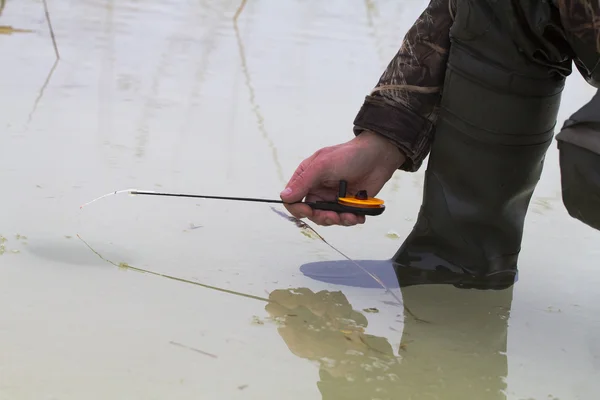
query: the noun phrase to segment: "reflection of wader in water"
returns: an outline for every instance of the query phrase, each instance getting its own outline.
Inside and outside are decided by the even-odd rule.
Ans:
[[[523,232],[524,221],[531,197],[540,177],[546,152],[552,141],[565,78],[571,71],[571,58],[568,54],[540,50],[564,48],[568,43],[559,37],[560,43],[532,42],[531,36],[542,34],[547,26],[560,24],[559,17],[553,14],[549,4],[535,2],[536,14],[531,13],[531,26],[514,26],[518,14],[513,5],[533,10],[532,1],[515,2],[458,0],[454,24],[451,29],[451,44],[439,118],[426,172],[423,202],[416,225],[410,235],[393,258],[396,263],[413,271],[416,280],[429,270],[447,271],[450,276],[458,274],[468,281],[464,286],[502,287],[514,283]],[[580,149],[561,150],[566,205],[572,214],[592,222],[600,230],[600,170],[600,135],[589,127],[589,136],[596,135],[595,159],[591,154],[577,165],[565,159],[588,151]],[[574,205],[576,196],[584,196],[590,183],[596,187],[595,197],[590,197],[581,205]],[[540,18],[547,18],[547,24],[540,23]],[[563,139],[572,137],[565,132]]]
[[[508,369],[506,353],[508,328],[513,288],[497,291],[462,290],[450,286],[425,285],[401,288],[403,300],[419,319],[405,314],[401,338],[389,331],[394,341],[401,339],[400,348],[391,346],[387,338],[367,333],[368,319],[354,308],[341,292],[322,291],[315,293],[305,288],[272,291],[265,309],[279,322],[278,332],[292,353],[299,357],[313,361],[319,365],[319,376],[317,385],[323,400],[406,399],[427,399],[440,398],[490,400],[505,400],[506,380]]]

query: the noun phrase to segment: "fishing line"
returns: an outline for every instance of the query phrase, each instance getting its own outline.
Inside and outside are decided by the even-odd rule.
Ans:
[[[209,289],[218,291],[234,295],[253,299],[266,302],[272,302],[272,300],[265,298],[222,288],[205,284],[199,282],[177,277],[156,272],[136,267],[123,263],[118,264],[102,256],[99,252],[94,249],[77,233],[77,237],[94,253],[102,260],[119,268],[145,273],[181,282],[203,287]]]
[[[80,209],[101,199],[111,196],[123,193],[128,193],[134,195],[144,195],[173,197],[196,198],[221,200],[242,201],[283,204],[296,204],[294,203],[286,203],[281,200],[257,198],[221,196],[214,196],[191,194],[163,192],[136,190],[138,189],[125,189],[108,193],[90,201],[80,206]],[[340,250],[327,241],[324,237],[308,224],[296,218],[280,212],[271,207],[273,211],[284,216],[301,228],[308,229],[316,234],[319,239],[332,249],[354,265],[373,279],[388,293],[398,302],[398,305],[403,305],[403,303],[394,292],[390,290],[380,278],[367,270]],[[341,181],[340,188],[340,196],[345,196],[346,186],[345,181]],[[315,203],[304,203],[313,206]],[[167,276],[172,279],[180,279]],[[368,198],[363,201],[369,201]],[[323,202],[329,204],[331,202]],[[340,207],[348,207],[342,205]]]
[[[349,257],[344,253],[331,244],[327,241],[317,232],[310,226],[307,224],[305,225],[312,231],[326,244],[335,251],[352,263],[360,269],[367,274],[379,284],[381,285],[384,290],[393,296],[400,306],[404,303],[396,296],[396,294],[389,289],[383,282],[381,279],[374,274],[370,272],[363,267],[357,262]]]

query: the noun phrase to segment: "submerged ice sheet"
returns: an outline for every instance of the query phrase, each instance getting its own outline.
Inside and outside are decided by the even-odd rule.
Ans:
[[[60,57],[57,61],[42,2],[30,0],[0,0],[0,45],[5,55],[0,66],[0,128],[0,178],[4,187],[0,218],[0,400],[53,398],[69,399],[225,398],[229,399],[464,398],[466,392],[479,399],[591,399],[599,390],[600,331],[597,259],[600,235],[569,218],[561,202],[557,152],[552,146],[528,216],[518,283],[513,290],[491,293],[432,287],[397,289],[389,272],[383,281],[411,313],[377,284],[360,287],[361,269],[352,269],[342,285],[327,284],[304,276],[300,267],[319,261],[344,259],[316,235],[281,218],[286,209],[270,205],[141,196],[110,196],[80,210],[79,206],[102,193],[132,187],[163,191],[276,198],[300,161],[320,147],[351,139],[351,121],[427,0],[354,2],[248,1],[234,26],[233,18],[241,1],[52,0],[47,2]],[[420,206],[423,170],[413,174],[397,173],[378,196],[386,201],[386,213],[358,227],[314,227],[327,241],[353,260],[388,260],[411,229]],[[595,93],[574,72],[564,92],[559,124]]]

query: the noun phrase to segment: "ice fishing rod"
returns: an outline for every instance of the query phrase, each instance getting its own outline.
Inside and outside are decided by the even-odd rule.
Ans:
[[[329,201],[299,202],[287,203],[281,200],[243,197],[214,196],[193,194],[146,191],[132,189],[108,194],[83,205],[81,208],[103,197],[122,192],[127,192],[133,195],[142,195],[209,199],[267,203],[284,204],[305,204],[314,209],[333,211],[340,213],[352,213],[358,215],[376,216],[381,214],[385,211],[385,206],[383,200],[377,198],[369,197],[366,190],[360,190],[353,196],[348,196],[347,191],[347,182],[341,179],[338,193],[335,201]]]

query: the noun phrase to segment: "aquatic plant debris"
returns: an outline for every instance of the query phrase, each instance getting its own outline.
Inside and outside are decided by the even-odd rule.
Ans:
[[[367,308],[362,310],[365,312],[368,313],[379,313],[379,310],[376,308]]]
[[[21,251],[17,249],[12,249],[8,248],[6,242],[7,244],[8,240],[5,236],[1,235],[0,236],[0,256],[8,253],[17,254],[21,253]],[[24,241],[28,238],[19,234],[15,234],[15,236],[16,240],[21,241],[20,244],[25,245],[28,243]]]
[[[15,33],[31,33],[35,32],[33,30],[25,29],[13,28],[15,27],[2,25],[0,27],[0,34],[9,35],[11,35]]]
[[[391,230],[386,234],[386,238],[387,237],[391,239],[399,239],[400,237],[400,235],[396,232],[392,230]]]

